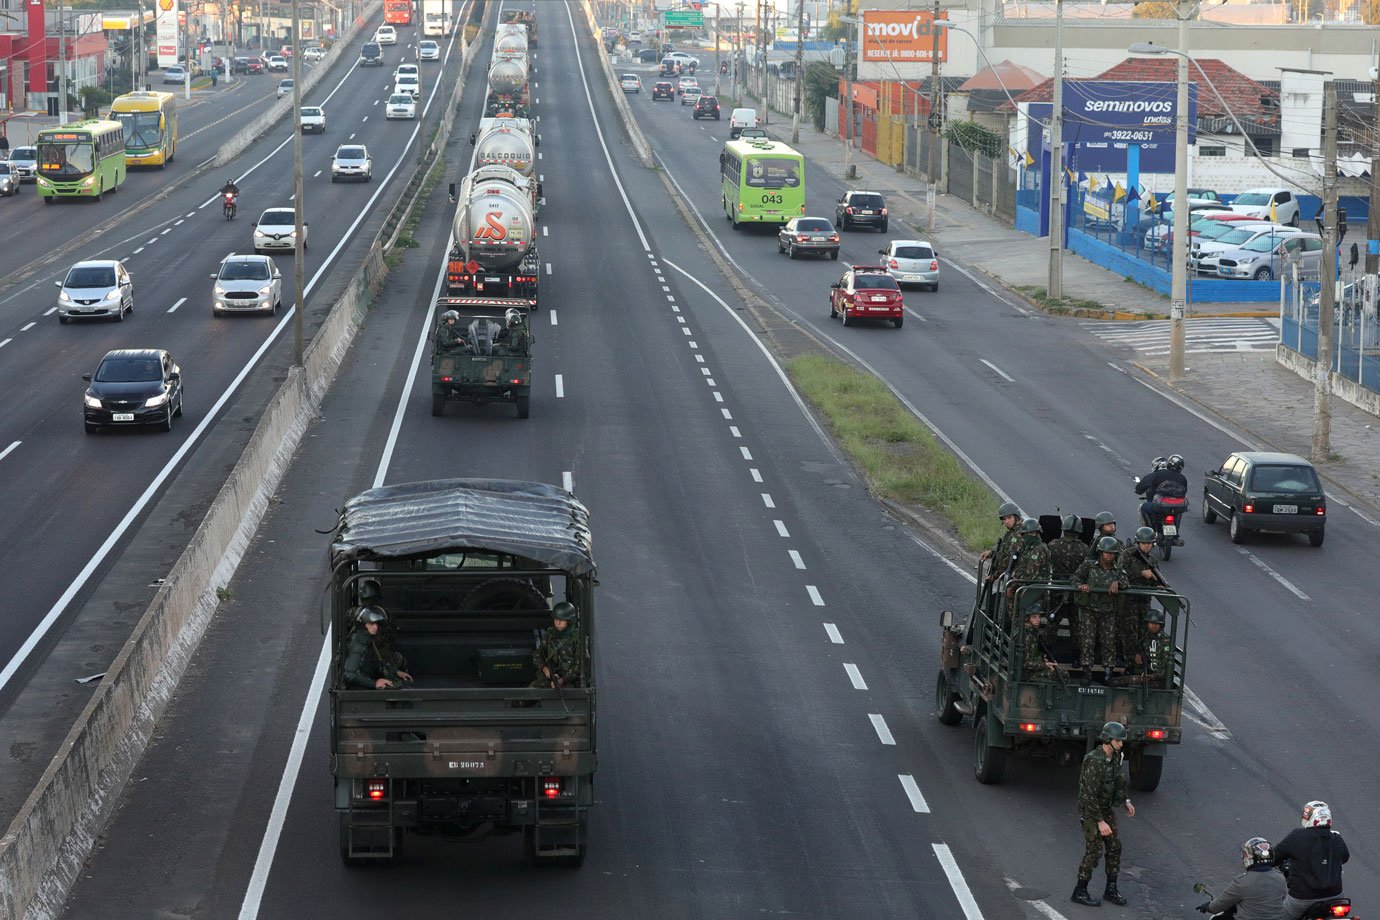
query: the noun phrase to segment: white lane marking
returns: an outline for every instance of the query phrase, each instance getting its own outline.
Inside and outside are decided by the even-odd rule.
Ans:
[[[23,332],[27,331],[37,325],[37,321],[32,321],[21,327],[20,331]]]
[[[693,350],[698,348],[697,342],[693,339],[687,343]],[[690,334],[689,330],[685,328],[684,332],[688,335]]]
[[[981,363],[986,366],[1008,382],[1015,383],[1014,379],[989,360],[985,359],[980,359]]]
[[[749,449],[745,446],[740,446],[740,452],[744,460],[748,461],[752,461],[753,458]]]
[[[133,255],[136,255],[142,252],[143,252],[145,247],[139,247],[133,251]]]
[[[912,775],[899,773],[898,778],[914,811],[918,813],[929,814],[930,809]]]
[[[669,292],[670,290],[669,286],[663,285],[662,284],[662,288],[663,292]],[[660,280],[662,279],[657,279]],[[669,298],[672,299],[674,298]]]
[[[543,154],[542,152],[538,152],[537,157],[539,161],[544,159]]]
[[[158,242],[158,236],[154,238],[150,239],[143,245],[147,246],[152,245]]]
[[[671,310],[675,313],[680,313],[680,307],[673,303],[671,306]]]
[[[556,398],[564,398],[563,375],[557,374],[555,377]]]
[[[368,115],[365,115],[362,119],[361,123],[367,122],[369,117]]]
[[[895,746],[895,741],[882,715],[873,713],[869,717],[869,718],[882,744],[890,746]]]
[[[161,235],[165,235],[170,232],[171,232],[172,228],[173,227],[169,227],[164,229],[160,232],[160,237]]]
[[[677,322],[683,324],[687,322],[683,316],[675,316]],[[681,312],[673,304],[672,306],[673,312],[677,313]]]
[[[713,396],[716,402],[723,403],[724,399],[721,393],[717,391],[713,391]]]
[[[735,426],[730,426],[729,430],[731,434],[734,438],[741,438],[742,436],[740,430]],[[729,410],[723,410],[725,413]]]
[[[965,920],[983,920],[983,916],[961,871],[948,845],[936,842],[932,847],[946,875],[960,906],[963,910]]]
[[[548,228],[545,224],[542,227],[542,236],[547,238],[548,234]]]
[[[852,663],[844,663],[843,666],[848,675],[854,689],[861,690],[868,690],[867,685],[856,665]]]
[[[190,218],[195,216],[195,212],[193,211],[194,212],[189,212],[186,214],[184,219],[186,218]],[[214,198],[210,200],[215,200]]]
[[[184,217],[175,221],[173,224],[174,227],[179,226],[186,221]]]
[[[792,549],[787,551],[792,561],[795,568],[799,570],[805,570],[806,566],[800,554],[797,550]]]
[[[951,266],[990,295],[994,299],[1001,303],[1010,307],[1023,315],[1030,315],[1028,310],[1007,299],[973,274],[956,263],[948,262]]]
[[[17,448],[23,441],[16,440],[10,444],[2,451],[0,451],[0,460],[2,460]]]
[[[706,367],[701,367],[701,371],[703,376],[709,379],[713,379],[710,376],[712,372]]]
[[[1088,432],[1080,432],[1084,438],[1112,457],[1123,467],[1129,469],[1133,469],[1133,464],[1126,458],[1117,453],[1117,452]]]
[[[752,478],[755,483],[763,483],[763,478],[759,470],[751,467],[749,471]]]
[[[379,99],[376,99],[372,101],[371,105],[378,105],[380,101]]]
[[[7,338],[0,342],[0,349],[11,343],[14,340],[11,338]]]
[[[1190,687],[1184,686],[1184,699],[1197,714],[1196,720],[1212,734],[1222,740],[1230,740],[1232,734]]]
[[[691,330],[689,330],[687,326],[681,329],[683,334],[688,336],[692,334]],[[691,347],[696,347],[692,342]]]
[[[824,607],[825,603],[818,589],[815,585],[806,585],[807,592],[812,601],[813,605]]]
[[[545,265],[545,271],[547,276],[552,276],[552,264],[548,261]]]
[[[554,308],[549,311],[550,324],[554,326],[558,325],[557,312]]]
[[[761,493],[760,496],[763,501],[765,506],[770,509],[774,509],[776,506],[770,493]]]
[[[313,174],[313,178],[319,177],[322,174],[323,170],[318,170]]]
[[[357,135],[353,133],[346,139],[350,140],[354,140],[356,136]]]
[[[783,521],[776,519],[773,523],[780,537],[785,538],[789,538],[790,535],[786,526]]]
[[[703,355],[695,355],[696,360],[700,363],[704,363],[705,359]]]
[[[1049,905],[1043,900],[1037,900],[1028,902],[1041,914],[1049,920],[1068,920],[1062,914]],[[1005,880],[1007,887],[1014,892],[1018,889],[1026,887],[1008,876]]]
[[[170,314],[176,311],[180,306],[186,302],[187,298],[183,297],[171,306],[167,312]]]
[[[573,492],[573,475],[571,471],[562,471],[562,487],[568,492]]]
[[[1257,556],[1242,547],[1237,547],[1237,551],[1248,558],[1258,567],[1265,572],[1274,580],[1302,601],[1309,601],[1310,597]]]
[[[45,316],[49,316],[57,311],[57,307],[55,306],[50,308],[41,315]]]
[[[840,632],[835,623],[827,622],[822,624],[832,644],[837,644],[841,645],[845,644]]]

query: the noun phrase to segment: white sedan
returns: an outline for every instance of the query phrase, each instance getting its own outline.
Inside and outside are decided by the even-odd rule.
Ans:
[[[437,42],[430,40],[422,40],[418,46],[418,59],[421,61],[437,61],[440,57],[440,48]]]
[[[413,95],[401,91],[390,96],[386,105],[386,119],[415,119],[417,114],[417,105]]]

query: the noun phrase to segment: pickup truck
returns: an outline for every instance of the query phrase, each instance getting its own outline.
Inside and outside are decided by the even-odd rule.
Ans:
[[[303,106],[300,113],[302,133],[319,133],[324,134],[326,130],[326,115],[323,108],[316,106]]]

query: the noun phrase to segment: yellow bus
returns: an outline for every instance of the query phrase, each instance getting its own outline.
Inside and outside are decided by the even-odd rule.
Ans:
[[[176,97],[172,92],[136,91],[117,97],[112,104],[110,119],[121,123],[124,129],[126,166],[155,166],[162,168],[175,158],[177,143],[177,124]]]

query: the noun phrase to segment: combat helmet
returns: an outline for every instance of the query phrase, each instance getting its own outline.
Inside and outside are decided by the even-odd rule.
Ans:
[[[1143,621],[1148,624],[1153,622],[1164,626],[1165,620],[1164,614],[1161,609],[1152,606],[1147,609],[1143,617]]]
[[[1115,721],[1108,721],[1103,726],[1099,734],[1099,742],[1106,742],[1114,740],[1126,741],[1127,737],[1127,732],[1125,727],[1122,723]]]
[[[1116,517],[1114,513],[1109,511],[1104,511],[1098,513],[1095,517],[1095,525],[1099,528],[1106,524],[1116,524]]]
[[[1008,501],[1000,505],[998,509],[997,516],[999,519],[1010,516],[1020,517],[1021,513],[1019,507],[1013,502]]]
[[[1097,543],[1097,548],[1098,552],[1107,553],[1117,553],[1120,549],[1120,545],[1115,536],[1102,536]]]
[[[553,620],[565,620],[568,624],[572,625],[578,622],[578,609],[574,604],[568,601],[561,601],[554,605],[551,612],[551,616]]]
[[[1063,517],[1061,523],[1062,530],[1066,532],[1081,533],[1082,527],[1080,518],[1076,515],[1070,514]]]
[[[1028,517],[1023,520],[1020,530],[1021,534],[1037,534],[1041,533],[1041,526],[1038,520],[1032,517]]]
[[[358,595],[361,605],[366,606],[381,599],[382,595],[381,587],[378,581],[372,578],[362,579],[358,584]]]
[[[1155,532],[1153,528],[1146,526],[1141,526],[1135,532],[1134,539],[1136,543],[1155,543]]]
[[[374,606],[367,606],[360,609],[356,615],[356,620],[360,625],[377,624],[387,621],[387,615],[381,608]]]

